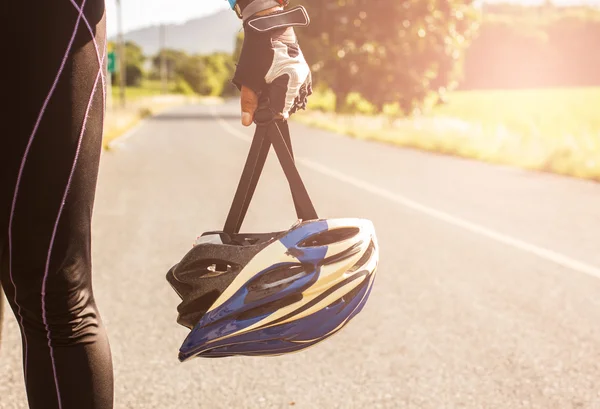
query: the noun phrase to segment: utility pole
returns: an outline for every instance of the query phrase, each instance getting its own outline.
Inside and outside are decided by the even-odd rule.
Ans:
[[[113,95],[112,88],[113,90],[112,77],[115,70],[115,54],[114,49],[111,42],[107,46],[107,53],[108,51],[107,57],[108,59],[107,64],[107,74],[106,78],[107,84],[106,103],[106,107],[109,111],[113,109]]]
[[[121,10],[121,0],[116,0],[117,10],[118,38],[117,52],[118,56],[119,83],[120,89],[120,96],[121,106],[124,107],[126,102],[125,99],[126,75],[126,62],[124,42],[123,40]]]
[[[168,76],[166,60],[165,43],[166,43],[165,38],[165,27],[162,22],[159,27],[159,39],[160,61],[160,73],[162,90],[162,94],[167,94],[168,82]]]

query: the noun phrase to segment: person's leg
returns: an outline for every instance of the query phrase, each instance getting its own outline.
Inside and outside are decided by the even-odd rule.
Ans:
[[[113,405],[113,377],[110,347],[92,292],[91,222],[99,162],[104,114],[105,30],[104,2],[99,0],[55,1],[13,2],[8,7],[15,12],[8,37],[16,54],[12,56],[15,64],[7,95],[14,99],[10,108],[0,159],[0,216],[1,280],[7,298],[21,329],[26,388],[30,407],[34,409],[110,409]],[[83,4],[83,17],[77,10]]]
[[[1,283],[1,279],[0,282],[0,350],[2,347],[2,337],[3,323],[4,303],[4,297]],[[0,258],[1,256],[1,249],[0,251]]]

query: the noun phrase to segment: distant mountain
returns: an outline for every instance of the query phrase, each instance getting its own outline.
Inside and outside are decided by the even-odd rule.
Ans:
[[[214,52],[233,52],[235,48],[235,37],[242,27],[241,22],[234,13],[229,10],[225,10],[200,18],[190,20],[182,24],[171,24],[165,25],[165,48],[178,49],[191,54],[208,54]],[[123,34],[125,41],[132,41],[139,45],[147,56],[155,55],[158,51],[160,46],[159,25],[134,30]]]

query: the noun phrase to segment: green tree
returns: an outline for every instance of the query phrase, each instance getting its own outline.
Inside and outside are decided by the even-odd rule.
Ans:
[[[135,43],[131,41],[126,41],[124,44],[126,67],[125,65],[126,77],[126,86],[140,86],[143,78],[145,74],[143,68],[146,59],[141,48]],[[118,83],[120,74],[118,71],[113,74],[112,80],[114,84]],[[118,50],[115,43],[112,43],[113,49]]]
[[[183,66],[187,64],[187,60],[190,58],[188,54],[181,50],[169,49],[164,49],[164,55],[166,63],[167,73],[168,79],[173,79],[180,74]],[[160,52],[153,56],[151,60],[152,64],[151,75],[151,79],[160,79],[161,59],[161,52]]]
[[[375,2],[371,0],[302,0],[299,4],[305,5],[311,17],[311,25],[307,28],[297,30],[305,56],[312,67],[316,82],[323,82],[332,89],[336,96],[338,112],[343,110],[348,95],[352,92],[358,92],[381,111],[386,104],[399,103],[404,113],[410,113],[423,106],[429,96],[443,93],[455,86],[459,75],[460,61],[473,33],[477,28],[478,17],[472,5],[472,0],[410,0]]]
[[[215,53],[208,55],[189,55],[182,51],[169,49],[164,51],[168,74],[169,79],[178,82],[185,81],[193,91],[201,95],[212,96],[218,96],[231,95],[235,90],[230,83],[235,68],[235,64],[231,54],[223,53]],[[160,62],[161,60],[160,53],[152,58],[152,77],[157,79],[160,78]]]
[[[198,55],[193,56],[188,56],[176,67],[176,75],[186,81],[195,92],[201,95],[208,95],[208,94],[204,72],[204,62],[202,57]]]
[[[218,96],[223,95],[224,91],[228,86],[234,73],[235,65],[231,55],[226,53],[214,53],[203,58],[203,73],[206,90],[206,95]]]

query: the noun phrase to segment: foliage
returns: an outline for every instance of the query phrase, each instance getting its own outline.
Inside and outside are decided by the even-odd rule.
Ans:
[[[233,75],[235,65],[231,55],[226,53],[215,53],[208,55],[189,55],[183,51],[170,49],[164,49],[165,64],[167,68],[167,77],[171,80],[185,81],[194,92],[201,95],[210,96],[222,96],[232,91],[228,88],[228,83]],[[152,58],[152,78],[160,78],[161,56],[160,53]]]
[[[141,48],[135,43],[127,40],[124,44],[125,58],[126,86],[140,86],[145,74],[143,67],[146,59]],[[112,80],[113,84],[118,84],[120,80],[119,78],[120,74],[118,64],[117,63],[116,72],[112,74]],[[108,45],[118,53],[118,49],[113,41]]]
[[[316,82],[322,82],[332,89],[336,96],[338,112],[349,108],[345,103],[350,93],[357,92],[369,101],[379,113],[388,103],[398,103],[406,114],[422,107],[430,94],[442,94],[454,87],[459,76],[460,60],[477,26],[478,17],[471,0],[409,0],[378,2],[370,0],[303,0],[299,3],[306,7],[311,17],[311,25],[307,28],[297,30],[305,56],[311,65]]]

